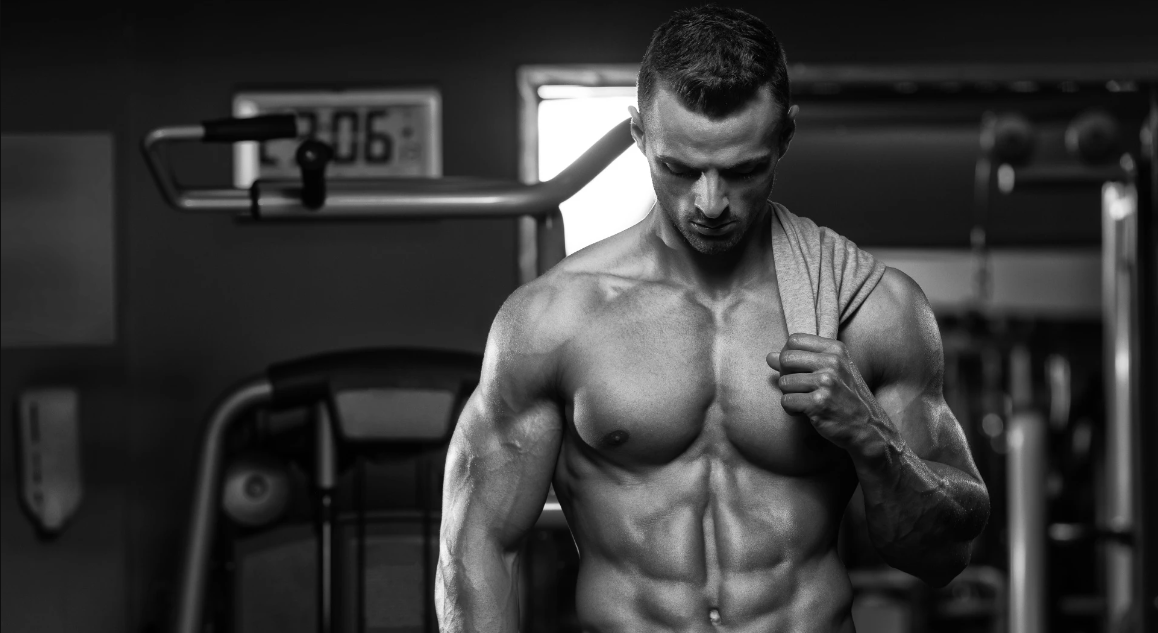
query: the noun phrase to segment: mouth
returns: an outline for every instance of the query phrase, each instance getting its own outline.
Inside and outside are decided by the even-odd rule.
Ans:
[[[691,223],[700,234],[712,236],[716,235],[720,235],[728,231],[735,221],[730,221],[712,225],[692,221]]]

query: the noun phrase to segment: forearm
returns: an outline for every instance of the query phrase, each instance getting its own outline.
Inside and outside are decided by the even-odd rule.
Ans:
[[[871,539],[888,564],[919,577],[934,586],[942,586],[958,574],[969,562],[971,541],[981,532],[988,518],[989,504],[987,492],[983,484],[959,469],[938,462],[922,460],[909,448],[897,430],[886,418],[878,417],[869,424],[869,431],[857,449],[850,450],[863,491],[868,528]]]
[[[466,547],[452,551],[444,547],[440,555],[435,584],[435,603],[441,633],[516,633],[519,628],[519,612],[517,594],[517,557],[513,552],[507,553],[499,544],[480,539]]]

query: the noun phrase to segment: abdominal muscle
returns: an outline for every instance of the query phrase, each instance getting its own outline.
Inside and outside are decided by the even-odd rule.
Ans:
[[[835,549],[836,531],[854,482],[838,468],[803,476],[782,476],[751,465],[734,452],[693,449],[676,461],[642,472],[630,472],[602,463],[565,446],[556,475],[556,488],[581,555],[576,600],[578,618],[588,633],[659,631],[851,631],[851,585]]]

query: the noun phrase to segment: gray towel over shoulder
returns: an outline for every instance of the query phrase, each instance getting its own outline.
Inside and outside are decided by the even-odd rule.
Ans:
[[[794,215],[783,206],[773,202],[774,216],[772,231],[773,253],[780,295],[789,333],[806,333],[836,339],[841,326],[865,300],[884,274],[885,265],[844,237],[825,227],[819,227],[812,220]]]

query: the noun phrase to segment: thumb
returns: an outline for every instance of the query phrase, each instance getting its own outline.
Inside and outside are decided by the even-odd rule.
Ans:
[[[776,351],[768,354],[766,358],[766,362],[771,368],[777,371],[781,371],[780,356],[780,351]]]

